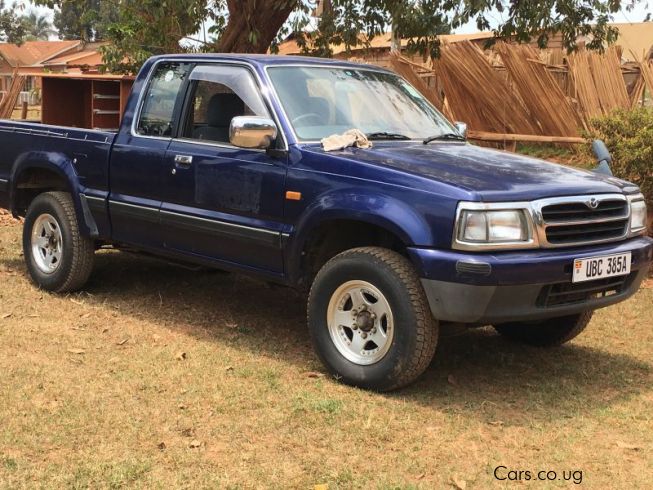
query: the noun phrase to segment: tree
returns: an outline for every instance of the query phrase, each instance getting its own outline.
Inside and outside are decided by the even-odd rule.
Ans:
[[[21,44],[25,35],[25,25],[21,17],[19,17],[16,13],[20,8],[13,4],[11,8],[6,8],[4,0],[0,0],[0,41],[10,43]]]
[[[52,25],[46,16],[37,13],[33,11],[27,16],[22,19],[24,23],[26,34],[24,39],[30,41],[43,40],[47,40],[58,32],[53,29]]]
[[[259,0],[225,0],[228,12],[228,18],[215,46],[217,51],[226,52],[261,53],[266,52],[281,29],[293,12],[299,11],[302,15],[306,15],[306,5],[298,0],[263,1]],[[214,4],[212,12],[217,12],[218,17],[224,16],[224,6],[221,1]]]
[[[60,39],[67,40],[81,40],[85,42],[96,42],[104,39],[107,26],[111,23],[117,21],[118,0],[34,0],[34,4],[45,6],[55,10],[53,23],[59,34]]]
[[[321,15],[314,30],[308,36],[305,29],[313,24],[311,14],[318,4],[315,0],[226,0],[207,7],[214,19],[218,18],[224,27],[218,30],[217,39],[211,48],[217,51],[265,52],[279,40],[278,36],[293,33],[305,52],[325,56],[332,55],[332,45],[342,45],[347,49],[366,44],[374,37],[391,29],[400,37],[409,39],[408,50],[437,57],[439,48],[439,35],[474,21],[479,30],[491,30],[491,17],[500,13],[504,20],[494,29],[496,37],[513,37],[522,42],[535,39],[541,47],[545,47],[551,35],[561,33],[564,47],[574,50],[578,36],[588,36],[592,39],[587,46],[591,49],[603,49],[606,43],[615,41],[618,33],[614,27],[608,25],[612,15],[622,9],[631,10],[639,0],[542,0],[535,1],[503,0],[321,0]]]
[[[111,69],[134,70],[151,54],[182,51],[181,40],[198,32],[205,18],[212,20],[214,39],[198,49],[207,51],[263,53],[280,41],[280,37],[293,33],[305,52],[325,56],[331,55],[333,45],[342,45],[346,50],[369,43],[372,38],[391,29],[400,37],[409,39],[407,48],[425,55],[438,56],[439,35],[466,24],[471,21],[481,30],[490,30],[492,18],[499,12],[503,20],[493,29],[497,37],[513,37],[521,42],[535,40],[544,48],[552,34],[561,34],[564,46],[572,50],[579,35],[592,38],[588,45],[589,49],[600,49],[617,38],[617,30],[608,24],[613,14],[623,8],[630,9],[642,0],[535,0],[322,0],[320,17],[316,22],[312,15],[319,2],[315,0],[143,0],[101,0],[115,13],[115,20],[106,23],[104,36],[110,43],[104,50],[105,61]],[[85,2],[91,0],[36,0],[41,3],[59,7],[70,2]]]
[[[118,4],[116,21],[106,25],[106,39],[111,42],[101,48],[105,64],[113,71],[122,72],[135,72],[149,56],[159,54],[179,52],[183,50],[179,42],[186,37],[197,32],[208,14],[205,0],[179,0],[171,1],[149,0],[122,0]]]
[[[551,35],[561,33],[564,47],[574,50],[578,36],[590,36],[592,40],[587,47],[591,49],[603,49],[606,44],[616,40],[619,31],[608,25],[612,15],[623,8],[632,9],[639,0],[543,0],[532,1],[514,0],[505,1],[501,0],[326,0],[328,5],[319,22],[317,31],[310,34],[310,42],[304,42],[305,34],[298,32],[299,44],[308,52],[317,48],[320,52],[330,51],[329,44],[342,44],[346,49],[366,43],[375,36],[392,29],[399,37],[408,39],[408,50],[437,57],[439,49],[439,35],[473,21],[480,31],[492,30],[491,20],[498,12],[504,20],[493,29],[496,37],[513,37],[521,43],[535,39],[542,48],[546,46]],[[266,23],[265,19],[250,19],[249,25],[256,26]],[[301,3],[295,11],[306,11],[305,4]],[[304,17],[300,22],[308,23]]]

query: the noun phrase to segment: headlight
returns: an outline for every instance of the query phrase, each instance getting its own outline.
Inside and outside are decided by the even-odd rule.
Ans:
[[[477,242],[488,242],[493,243],[526,241],[528,238],[528,231],[523,211],[519,210],[483,211],[478,211],[464,210],[461,215],[461,224],[459,237],[462,241]]]
[[[642,195],[637,195],[630,202],[630,209],[631,213],[630,224],[630,233],[636,233],[641,232],[646,230],[647,222],[647,207]]]
[[[460,202],[458,208],[456,228],[452,245],[454,249],[475,251],[482,250],[491,250],[533,248],[538,246],[537,236],[534,234],[532,222],[529,211],[529,202],[495,203]]]

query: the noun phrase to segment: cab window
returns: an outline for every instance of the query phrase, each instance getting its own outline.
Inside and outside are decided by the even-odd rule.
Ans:
[[[190,75],[190,95],[186,104],[183,129],[181,133],[181,138],[188,139],[229,144],[229,129],[232,119],[239,116],[250,115],[269,117],[269,112],[263,102],[258,89],[250,72],[246,68],[224,65],[209,65],[205,66],[197,66]]]
[[[191,65],[178,63],[164,63],[156,68],[149,82],[142,104],[140,115],[137,126],[137,133],[144,136],[165,137],[171,137],[173,132],[175,108],[180,99],[180,91],[190,69]]]

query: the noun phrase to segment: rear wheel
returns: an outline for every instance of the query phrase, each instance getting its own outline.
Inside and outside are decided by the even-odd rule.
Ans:
[[[386,391],[399,388],[412,382],[425,370],[434,355],[438,334],[438,324],[433,318],[418,276],[409,261],[398,253],[382,248],[366,247],[346,251],[331,259],[319,272],[312,286],[308,303],[308,325],[316,351],[328,370],[346,383],[364,388]]]
[[[578,314],[548,319],[542,321],[521,323],[518,322],[495,325],[494,328],[502,335],[513,340],[534,346],[545,347],[549,347],[561,345],[577,337],[588,325],[593,315],[593,311],[587,311]]]
[[[69,194],[62,192],[47,192],[36,197],[29,206],[25,219],[23,233],[23,248],[27,269],[33,281],[44,290],[60,293],[77,290],[85,284],[92,270],[94,258],[94,244],[92,240],[81,235],[77,221],[73,203]]]

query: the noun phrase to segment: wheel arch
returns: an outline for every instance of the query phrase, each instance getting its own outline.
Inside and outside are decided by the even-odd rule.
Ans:
[[[71,195],[81,232],[86,236],[95,237],[98,233],[96,224],[86,203],[82,198],[81,186],[72,161],[65,154],[59,153],[30,152],[22,155],[17,159],[13,167],[11,176],[10,199],[12,213],[15,217],[24,216],[32,200],[41,193],[51,191],[60,191],[67,192]]]
[[[339,193],[316,200],[316,204],[306,210],[298,221],[297,232],[290,238],[287,250],[288,277],[293,284],[302,284],[310,281],[319,268],[330,258],[347,249],[364,246],[381,246],[405,254],[406,248],[419,243],[428,243],[432,240],[430,228],[423,217],[405,203],[388,196],[351,192],[345,194]]]

